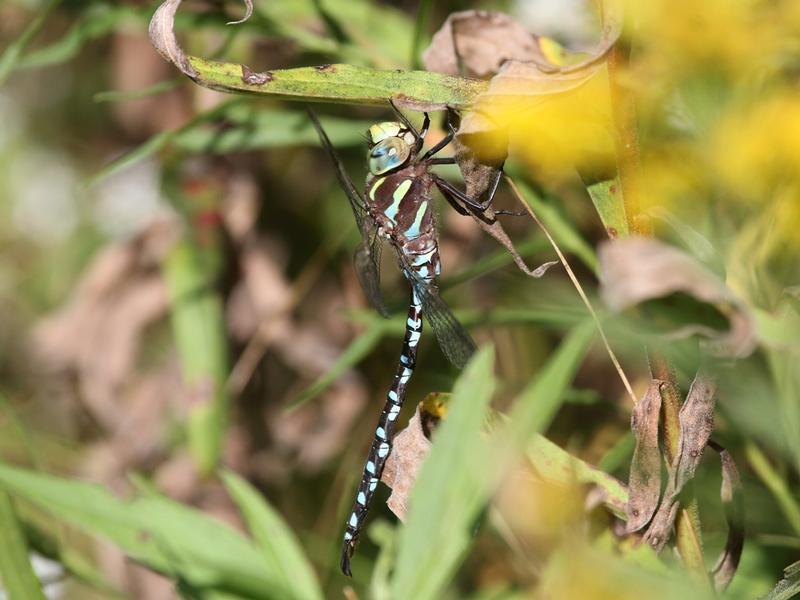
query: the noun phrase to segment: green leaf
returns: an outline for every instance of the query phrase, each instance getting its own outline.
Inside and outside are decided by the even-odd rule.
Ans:
[[[187,423],[189,448],[201,473],[211,473],[217,465],[227,424],[228,396],[226,385],[228,372],[227,339],[222,300],[211,284],[213,274],[192,241],[182,240],[169,254],[163,266],[164,275],[170,297],[170,318],[182,369],[182,374],[193,400]]]
[[[23,531],[16,517],[12,501],[9,495],[4,492],[0,492],[0,582],[10,598],[15,598],[35,600],[45,598],[36,575],[29,560],[29,551]]]
[[[605,491],[604,502],[619,518],[625,519],[625,506],[628,500],[627,487],[614,477],[570,454],[543,436],[536,434],[529,445],[527,451],[527,455],[537,474],[543,478],[566,484],[577,482],[583,484],[593,484]]]
[[[177,129],[156,134],[135,148],[109,163],[87,181],[87,185],[92,185],[131,166],[155,154],[163,149],[182,133],[189,131],[198,126],[213,120],[222,115],[239,101],[239,99],[233,99],[195,116],[185,125]]]
[[[39,10],[29,25],[17,39],[9,44],[7,46],[0,56],[0,88],[4,83],[11,74],[17,68],[24,50],[27,45],[40,30],[49,15],[61,0],[50,0],[44,7]]]
[[[323,597],[315,574],[304,554],[297,540],[281,517],[249,483],[231,471],[224,471],[221,475],[226,488],[240,510],[274,577],[282,582],[284,588],[291,591],[291,597],[298,599],[319,599]]]
[[[106,4],[95,3],[87,8],[81,15],[79,19],[61,38],[49,45],[34,50],[19,59],[18,69],[33,69],[62,64],[71,60],[76,57],[87,42],[104,37],[127,23],[132,22],[141,26],[149,9],[145,7],[137,9],[129,6],[116,6],[112,3]]]
[[[571,331],[532,382],[518,397],[510,414],[507,429],[500,437],[508,448],[513,450],[515,446],[526,444],[534,434],[545,429],[549,424],[560,407],[563,399],[587,351],[596,331],[593,321],[585,320]]]
[[[189,55],[188,60],[196,75],[194,81],[199,84],[220,91],[266,95],[286,99],[386,106],[391,99],[403,104],[412,104],[430,109],[447,107],[460,108],[468,106],[486,89],[486,82],[424,71],[379,70],[343,64],[337,64],[266,71],[253,77],[246,77],[242,64],[217,62]]]
[[[400,535],[398,559],[392,583],[392,598],[439,599],[443,590],[459,563],[470,542],[474,523],[485,503],[487,491],[485,481],[488,451],[481,433],[486,411],[496,384],[493,372],[493,349],[484,348],[472,359],[455,385],[447,417],[437,430],[432,449],[422,468],[412,493],[407,521]]]
[[[0,489],[25,499],[38,507],[86,532],[104,537],[117,545],[134,560],[194,588],[209,589],[241,595],[248,598],[285,599],[289,592],[271,573],[261,553],[250,541],[228,526],[203,513],[162,497],[150,495],[126,501],[117,498],[104,489],[94,484],[68,480],[0,464]]]
[[[587,186],[587,190],[603,225],[609,237],[613,239],[627,236],[629,232],[619,177],[613,179],[601,181]]]
[[[288,147],[318,143],[318,137],[305,111],[268,109],[253,103],[233,105],[224,115],[224,128],[204,122],[178,132],[171,141],[176,148],[193,153],[226,153],[277,147]],[[364,142],[363,134],[372,123],[347,119],[323,117],[321,121],[335,146],[355,145],[363,146]]]

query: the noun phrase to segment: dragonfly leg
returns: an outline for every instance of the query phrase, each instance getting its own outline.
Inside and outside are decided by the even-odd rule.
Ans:
[[[456,212],[463,216],[469,216],[469,211],[461,205],[455,197],[447,190],[439,187],[439,189],[445,199],[451,206]]]
[[[422,302],[412,285],[412,293],[406,325],[406,330],[398,367],[384,407],[379,419],[373,440],[358,489],[355,503],[346,525],[343,542],[340,565],[342,571],[346,576],[351,576],[350,560],[353,554],[368,511],[368,507],[384,468],[385,463],[391,451],[396,421],[405,398],[407,386],[416,364],[417,348],[422,329]]]
[[[444,148],[451,143],[456,134],[455,129],[449,119],[447,120],[448,134],[438,143],[427,151],[420,160],[424,161],[429,159]]]
[[[458,200],[475,211],[480,212],[484,212],[492,203],[498,187],[502,171],[498,171],[492,182],[487,199],[483,202],[474,200],[450,183],[437,175],[434,175],[434,182],[440,191],[450,204],[455,207],[454,200]],[[500,209],[494,212],[498,215],[523,216],[528,214],[523,211],[511,211]],[[461,214],[468,214],[462,210],[455,209]]]
[[[432,166],[441,165],[450,165],[458,163],[454,157],[447,157],[445,158],[432,158],[428,160],[428,164]]]
[[[415,139],[415,154],[419,153],[422,147],[430,125],[430,117],[428,113],[424,112],[424,118],[421,130],[417,131],[413,124],[408,119],[397,107],[392,100],[388,100],[396,116],[410,132],[411,132]]]
[[[434,182],[443,194],[447,193],[467,206],[479,212],[483,212],[491,205],[497,190],[502,172],[498,171],[497,175],[493,179],[492,183],[489,189],[488,197],[485,201],[480,202],[471,198],[465,193],[457,188],[452,184],[439,176],[434,174]]]

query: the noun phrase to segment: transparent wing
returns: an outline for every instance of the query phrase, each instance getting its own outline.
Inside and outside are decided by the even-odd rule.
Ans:
[[[422,303],[423,311],[423,318],[427,319],[442,350],[447,359],[457,368],[462,369],[476,350],[476,345],[471,337],[441,298],[436,287],[418,276],[408,263],[404,256],[400,256],[401,266]]]
[[[381,243],[378,234],[373,232],[370,236],[365,237],[356,249],[354,255],[354,262],[358,279],[363,290],[369,302],[383,317],[388,318],[389,314],[380,287],[380,276],[379,267],[380,263]]]
[[[388,312],[380,288],[379,268],[380,262],[380,242],[377,235],[377,227],[366,211],[366,205],[364,197],[354,185],[314,112],[308,108],[308,113],[322,143],[332,160],[338,180],[348,199],[362,237],[362,241],[357,248],[354,255],[354,262],[358,279],[369,302],[382,316],[388,317]]]
[[[322,127],[316,115],[311,109],[306,109],[324,147],[330,156],[335,168],[336,174],[340,184],[348,199],[361,232],[364,233],[364,222],[367,214],[365,201],[363,196],[355,186],[337,154],[326,133]]]

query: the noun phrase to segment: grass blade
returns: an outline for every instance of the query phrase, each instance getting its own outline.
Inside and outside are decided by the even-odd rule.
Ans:
[[[51,0],[45,7],[41,9],[21,35],[16,40],[9,44],[0,56],[0,88],[4,84],[7,79],[16,68],[20,60],[22,53],[27,45],[43,26],[46,19],[53,10],[60,2],[60,0]]]
[[[486,410],[495,387],[493,371],[493,349],[486,347],[477,353],[456,383],[448,410],[448,417],[438,429],[431,452],[422,468],[413,491],[406,525],[400,535],[398,561],[391,584],[393,598],[413,598],[420,600],[438,598],[455,570],[471,539],[473,525],[485,502],[486,492],[484,480],[487,451],[481,432]]]
[[[151,568],[197,588],[231,592],[250,598],[282,599],[287,597],[281,582],[275,579],[266,567],[262,555],[250,541],[228,526],[201,512],[154,494],[127,500],[118,499],[101,487],[90,483],[69,480],[0,464],[0,489],[22,498],[85,532],[106,538],[121,548],[133,559]]]
[[[187,429],[189,448],[201,473],[211,473],[217,465],[227,424],[228,395],[226,385],[228,370],[227,340],[222,300],[210,282],[212,278],[197,249],[191,241],[184,240],[175,247],[166,259],[163,270],[170,296],[170,315],[174,337],[180,359],[183,377],[193,399],[187,423]]]
[[[292,591],[292,597],[301,600],[315,600],[323,597],[315,574],[307,560],[297,540],[281,517],[249,483],[231,471],[225,471],[221,475],[226,488],[246,520],[250,533],[255,539],[266,561],[270,565],[275,577],[283,581],[285,588]]]
[[[5,591],[11,598],[38,600],[45,599],[38,580],[30,562],[26,540],[24,534],[16,516],[11,498],[6,492],[0,492],[0,580]]]

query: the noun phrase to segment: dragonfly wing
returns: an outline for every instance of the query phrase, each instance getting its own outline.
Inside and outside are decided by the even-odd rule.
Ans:
[[[348,199],[357,223],[362,240],[355,252],[354,261],[358,278],[362,288],[370,304],[384,317],[388,317],[388,312],[380,288],[379,268],[380,264],[380,242],[377,235],[375,223],[367,213],[365,199],[356,187],[343,165],[314,112],[308,108],[308,113],[323,145],[329,154],[334,165],[338,180]]]
[[[476,350],[476,346],[474,341],[441,298],[436,287],[417,275],[405,259],[401,256],[401,264],[422,303],[424,317],[428,320],[441,349],[448,360],[457,368],[462,369]]]
[[[356,249],[354,256],[354,261],[358,278],[362,288],[369,302],[383,317],[388,318],[389,314],[380,287],[380,276],[379,272],[381,243],[377,235],[373,233],[371,241],[369,236],[365,236],[362,242]]]
[[[364,234],[364,222],[366,214],[366,204],[363,196],[356,187],[344,167],[342,162],[321,125],[316,115],[311,109],[307,109],[310,118],[318,134],[322,144],[330,156],[335,168],[336,174],[340,184],[345,193],[348,198],[360,231]]]

